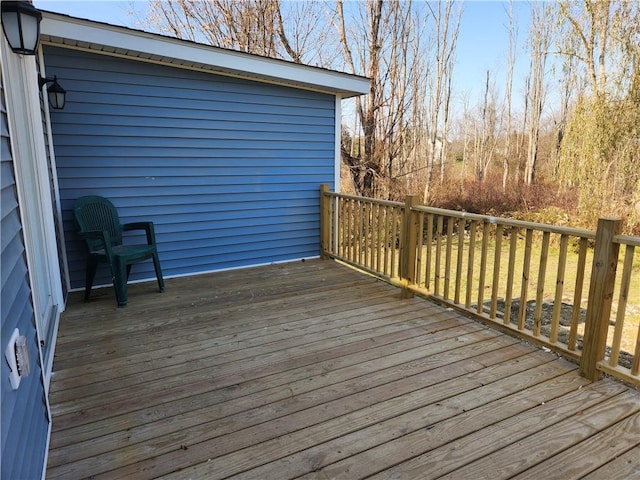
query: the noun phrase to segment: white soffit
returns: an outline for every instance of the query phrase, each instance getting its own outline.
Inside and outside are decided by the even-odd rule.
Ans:
[[[368,93],[370,82],[367,78],[340,72],[219,48],[142,31],[68,16],[44,11],[41,26],[41,41],[46,44],[99,52],[104,54],[122,56],[140,60],[221,74],[327,93],[347,98]]]

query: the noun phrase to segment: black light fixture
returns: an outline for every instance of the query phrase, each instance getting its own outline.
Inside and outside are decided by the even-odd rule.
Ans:
[[[4,34],[12,50],[16,53],[27,55],[36,55],[40,32],[40,22],[42,18],[42,13],[29,2],[23,1],[1,1],[1,20]]]
[[[66,98],[66,90],[61,87],[57,81],[57,76],[52,79],[51,78],[39,77],[39,84],[40,90],[46,83],[52,83],[47,89],[48,98],[52,108],[57,109],[63,109],[65,104]]]

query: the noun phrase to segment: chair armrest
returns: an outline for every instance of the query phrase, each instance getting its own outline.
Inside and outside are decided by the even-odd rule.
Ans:
[[[156,245],[155,236],[155,232],[153,222],[135,222],[122,225],[123,231],[144,230],[146,234],[147,240],[148,245]]]
[[[97,240],[101,243],[101,247],[110,258],[113,256],[112,251],[111,240],[109,232],[105,230],[93,230],[91,231],[80,231],[79,234],[80,238],[87,241],[93,241]]]

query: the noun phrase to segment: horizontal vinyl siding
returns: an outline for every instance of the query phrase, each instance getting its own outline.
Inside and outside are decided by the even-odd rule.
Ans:
[[[46,47],[45,60],[48,75],[56,75],[68,93],[66,109],[52,112],[54,142],[72,288],[83,287],[85,258],[84,247],[77,239],[71,209],[76,198],[97,193],[113,200],[124,222],[151,220],[155,225],[164,275],[171,276],[266,263],[318,255],[319,227],[319,185],[334,182],[335,100],[333,96],[64,49]],[[132,279],[153,278],[153,267],[149,261],[132,269]],[[96,283],[110,283],[104,270]]]
[[[1,456],[0,479],[41,479],[48,429],[48,422],[44,400],[44,389],[41,378],[33,311],[19,208],[4,98],[4,92],[0,89],[1,104],[0,115],[0,141],[1,159],[0,163],[1,197],[1,255],[0,259],[1,293],[0,303],[1,315],[2,360],[1,373]],[[4,356],[5,343],[16,328],[27,337],[31,363],[30,376],[23,377],[18,390],[11,390],[9,378],[9,368]]]

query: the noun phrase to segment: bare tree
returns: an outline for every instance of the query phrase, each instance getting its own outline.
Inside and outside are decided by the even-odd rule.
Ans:
[[[399,174],[398,163],[404,163],[404,152],[412,150],[411,143],[415,137],[412,133],[411,119],[415,117],[412,111],[415,106],[414,98],[416,81],[420,63],[422,44],[420,37],[422,18],[411,2],[386,2],[382,0],[371,0],[350,4],[347,11],[342,0],[337,0],[335,23],[346,64],[352,73],[362,73],[371,79],[369,95],[365,98],[356,98],[356,111],[362,131],[363,147],[356,157],[343,155],[350,168],[357,191],[362,195],[388,197],[392,194],[390,186],[392,176]]]
[[[566,50],[561,53],[578,58],[587,69],[589,82],[593,96],[603,94],[606,84],[606,65],[611,33],[611,16],[612,0],[584,0],[581,6],[575,2],[563,2],[559,4],[561,14],[570,27],[568,30],[570,43],[565,43]]]
[[[466,176],[466,172],[468,164],[469,150],[469,140],[470,136],[469,133],[470,127],[473,123],[471,116],[469,104],[469,98],[468,94],[464,94],[462,100],[462,107],[463,111],[462,118],[463,128],[462,126],[463,138],[463,152],[462,156],[463,162],[460,178],[460,189],[462,193],[464,186],[464,181]]]
[[[554,134],[555,140],[553,173],[555,178],[559,174],[561,149],[571,110],[575,107],[575,99],[578,92],[583,91],[583,87],[579,83],[576,64],[576,58],[572,56],[563,56],[561,67],[561,76],[559,96],[559,105],[560,109],[557,113],[557,117],[554,121],[555,130]]]
[[[511,148],[512,128],[511,124],[512,118],[512,96],[514,67],[516,59],[516,52],[518,32],[518,26],[514,18],[513,11],[513,0],[510,0],[507,12],[508,20],[508,34],[509,42],[507,60],[508,58],[508,66],[506,80],[505,96],[506,118],[506,129],[504,153],[502,186],[504,191],[506,190],[509,173],[509,163],[511,159]]]
[[[462,10],[458,8],[457,13],[453,10],[454,2],[437,2],[436,8],[430,3],[426,4],[430,11],[433,20],[435,69],[431,72],[427,70],[429,77],[429,123],[427,128],[429,143],[429,149],[427,153],[427,165],[423,201],[428,204],[433,176],[433,168],[437,160],[441,165],[441,180],[444,175],[444,166],[447,140],[446,136],[449,128],[449,113],[451,93],[451,83]]]
[[[316,28],[323,20],[321,4],[317,2],[282,2],[278,0],[210,0],[206,1],[190,0],[169,1],[165,0],[151,0],[150,5],[151,16],[150,20],[156,27],[177,37],[270,57],[287,59],[296,62],[327,66],[335,60],[335,53],[331,48],[319,50],[318,45],[328,43],[327,28]]]
[[[366,17],[368,28],[365,35],[368,39],[366,65],[357,65],[366,67],[366,74],[371,78],[369,94],[367,99],[356,98],[356,110],[361,122],[364,139],[364,155],[347,159],[352,172],[358,193],[368,196],[373,196],[375,191],[375,179],[381,172],[381,167],[376,126],[376,120],[381,101],[381,86],[378,80],[379,76],[380,59],[382,50],[380,34],[383,4],[383,0],[372,0],[367,2]],[[343,2],[342,0],[338,0],[336,5],[337,11],[337,18],[341,44],[344,51],[344,55],[353,74],[357,71],[356,60],[347,33]]]
[[[489,167],[494,157],[498,139],[497,133],[499,120],[498,117],[498,108],[497,95],[495,90],[495,86],[491,81],[491,74],[487,69],[483,101],[480,107],[480,123],[479,128],[476,122],[474,147],[475,149],[475,172],[476,180],[480,182],[484,181]]]
[[[545,84],[546,62],[551,40],[552,12],[552,7],[549,5],[533,4],[531,11],[531,25],[529,39],[529,44],[531,52],[530,77],[530,106],[528,126],[527,130],[528,136],[528,147],[524,178],[526,184],[530,185],[534,182],[537,164],[540,123],[545,92]]]

